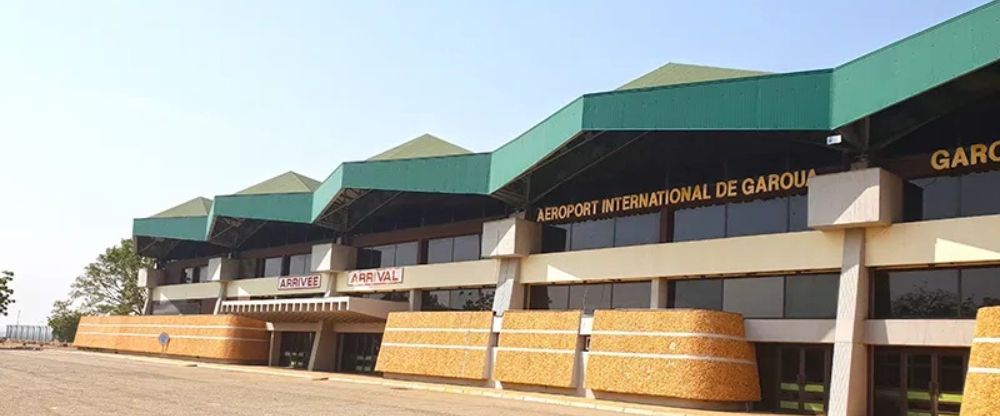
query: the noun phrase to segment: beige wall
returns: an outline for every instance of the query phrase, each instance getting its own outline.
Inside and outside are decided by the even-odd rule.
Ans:
[[[806,270],[828,270],[841,268],[843,233],[838,231],[826,232],[809,231],[803,232],[672,243],[533,255],[522,260],[521,283],[552,283],[607,279],[644,279],[660,277],[761,273]]]
[[[747,341],[756,342],[810,343],[830,343],[834,341],[835,319],[745,319],[745,323]]]
[[[181,284],[175,285],[161,286],[153,289],[152,299],[161,302],[174,300],[218,298],[221,285],[219,282],[205,282],[203,283]]]
[[[902,319],[900,320],[866,320],[865,325],[865,343],[872,345],[896,345],[919,346],[955,347],[967,347],[971,346],[975,330],[975,320],[938,320]]]
[[[391,291],[428,288],[440,288],[474,286],[496,286],[499,264],[499,260],[488,259],[484,260],[411,266],[403,266],[403,282],[398,284],[384,285],[365,287],[350,287],[347,283],[348,272],[341,272],[336,274],[336,291],[339,293]]]
[[[1000,228],[1000,215],[983,216],[898,224],[885,228],[873,228],[866,230],[867,245],[866,265],[870,267],[921,265],[951,263],[972,263],[1000,261],[1000,233],[995,232]]]
[[[860,227],[879,225],[887,225],[900,220],[902,213],[902,182],[899,177],[883,169],[871,168],[817,176],[809,180],[808,207],[808,226],[818,229]]]
[[[325,293],[331,282],[331,275],[326,273],[319,273],[322,277],[320,287],[311,289],[283,290],[278,290],[278,277],[250,279],[245,279],[229,282],[226,288],[226,297],[231,298],[241,297],[260,296],[295,295],[319,293]]]

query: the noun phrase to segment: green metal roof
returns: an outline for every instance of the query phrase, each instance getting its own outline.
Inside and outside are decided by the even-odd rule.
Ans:
[[[308,192],[312,192],[320,185],[319,181],[310,178],[292,171],[290,171],[277,176],[249,187],[235,193],[235,195],[252,195],[275,194],[282,194]]]
[[[472,152],[471,151],[451,143],[429,134],[424,134],[372,157],[367,160],[378,160],[401,159],[468,154]]]
[[[171,218],[186,217],[207,216],[211,208],[213,200],[202,197],[198,197],[149,217],[151,218]]]
[[[769,72],[726,68],[676,63],[668,63],[635,79],[616,89],[622,90],[691,83],[697,82],[765,75]]]
[[[995,1],[833,69],[780,74],[762,74],[752,71],[668,64],[614,91],[582,95],[492,153],[475,154],[426,134],[364,161],[342,163],[322,184],[291,172],[228,196],[217,197],[206,218],[222,216],[307,223],[316,223],[332,205],[357,198],[361,191],[434,192],[442,193],[494,195],[580,134],[590,131],[627,130],[644,131],[831,131],[878,112],[970,72],[1000,60],[1000,1]],[[162,223],[150,223],[157,217],[135,220],[135,234],[177,238],[192,237],[188,224],[168,231]],[[201,238],[206,238],[213,221],[207,221]]]

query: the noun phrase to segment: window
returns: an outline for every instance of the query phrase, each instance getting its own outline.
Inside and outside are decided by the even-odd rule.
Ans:
[[[447,289],[422,291],[421,310],[428,311],[441,311],[452,310],[456,311],[471,310],[476,311],[491,310],[492,306],[495,289],[491,288],[469,288],[465,289]]]
[[[283,257],[264,258],[263,268],[263,272],[261,277],[277,277],[282,275],[283,269]]]
[[[289,257],[289,276],[298,276],[307,274],[311,272],[311,254],[301,254],[299,255],[294,255]]]
[[[409,302],[409,292],[382,292],[380,293],[368,293],[353,295],[351,296],[362,298],[377,300],[400,302]]]
[[[204,266],[198,267],[197,270],[198,281],[208,281],[209,277],[208,270],[208,266],[206,265]]]
[[[358,250],[358,255],[357,266],[359,269],[406,266],[418,264],[419,256],[419,246],[417,241],[394,244],[362,248]]]
[[[783,314],[783,289],[784,277],[753,277],[749,278],[727,279],[723,281],[723,311],[739,313],[746,318],[781,318]]]
[[[807,196],[801,195],[784,197],[682,209],[675,211],[673,221],[673,241],[689,241],[729,237],[807,230]]]
[[[429,264],[478,260],[480,257],[480,236],[477,234],[462,236],[432,239],[428,241],[427,263]]]
[[[874,308],[873,316],[878,319],[950,318],[955,319],[973,319],[980,307],[1000,305],[1000,267],[978,267],[943,269],[886,271],[878,272],[875,277],[873,298]]]
[[[182,274],[182,283],[198,283],[199,281],[198,268],[194,267],[188,267],[183,269]]]
[[[910,180],[906,192],[905,205],[906,219],[910,221],[929,220],[984,215],[1000,214],[1000,193],[996,192],[1000,185],[1000,171],[990,171],[990,172],[974,173],[958,176],[937,176]]]
[[[659,243],[660,239],[660,212],[646,214],[586,221],[548,226],[543,227],[542,246],[542,252],[556,252],[626,246]]]
[[[650,308],[650,295],[651,285],[649,281],[642,282],[560,285],[531,286],[529,294],[529,309],[566,310],[582,310],[587,314],[592,314],[595,309],[640,308]]]
[[[723,305],[722,300],[722,279],[698,279],[696,280],[679,280],[671,281],[669,285],[669,304],[671,308],[684,308],[722,310]]]
[[[784,318],[832,318],[836,316],[839,287],[839,274],[822,274],[820,275],[788,276],[785,281],[784,304]]]
[[[668,304],[672,308],[689,308],[718,310],[739,313],[746,318],[794,318],[829,319],[835,318],[839,287],[839,274],[804,275],[680,280],[671,281],[668,290],[670,298]]]

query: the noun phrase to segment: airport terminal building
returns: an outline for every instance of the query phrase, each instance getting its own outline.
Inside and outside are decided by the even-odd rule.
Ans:
[[[157,261],[139,277],[149,296],[145,323],[96,317],[83,320],[77,344],[85,347],[158,352],[316,370],[363,373],[701,407],[831,415],[967,415],[1000,413],[1000,403],[970,398],[974,388],[1000,395],[1000,319],[978,309],[1000,304],[1000,3],[991,3],[833,69],[781,74],[668,64],[613,91],[585,94],[491,153],[474,153],[427,134],[367,160],[340,164],[323,182],[290,171],[235,193],[192,200],[153,216],[134,220],[134,240],[140,253]],[[112,347],[113,333],[135,335]]]

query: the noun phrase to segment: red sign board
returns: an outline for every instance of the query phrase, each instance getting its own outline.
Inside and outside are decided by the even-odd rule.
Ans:
[[[352,287],[361,286],[374,286],[395,284],[399,284],[403,282],[403,268],[384,268],[378,269],[357,270],[349,272],[348,279],[348,286]]]
[[[320,275],[310,275],[306,276],[298,276],[280,277],[278,281],[278,290],[314,289],[316,288],[320,288],[322,279]]]

